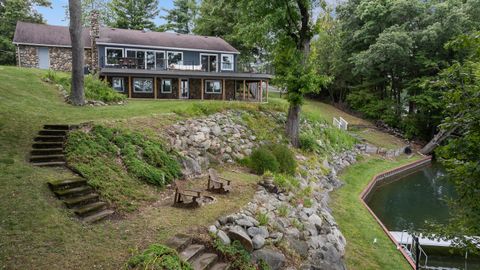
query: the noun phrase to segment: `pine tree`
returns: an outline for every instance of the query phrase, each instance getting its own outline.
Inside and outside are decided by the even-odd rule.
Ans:
[[[158,5],[158,0],[113,0],[108,4],[113,13],[113,19],[110,26],[119,28],[140,30],[147,29],[151,30],[155,29],[155,25],[153,19],[159,14]]]
[[[172,30],[177,33],[190,34],[193,30],[198,8],[195,0],[174,0],[173,5],[175,7],[169,10],[164,9],[167,13],[167,15],[161,17],[166,20],[166,24],[159,27],[158,31],[165,31]]]

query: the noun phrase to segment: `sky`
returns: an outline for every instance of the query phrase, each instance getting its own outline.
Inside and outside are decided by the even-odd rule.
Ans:
[[[65,8],[68,4],[68,0],[51,0],[51,8],[39,7],[36,8],[43,16],[47,24],[54,25],[60,25],[67,26],[68,22],[65,18]],[[159,0],[159,9],[161,10],[162,8],[171,9],[173,6],[173,0]],[[157,25],[163,24],[164,20],[158,17],[154,20]],[[159,16],[165,15],[163,11],[161,11]]]
[[[37,7],[37,9],[43,16],[47,24],[54,25],[60,25],[67,26],[68,22],[65,18],[65,8],[68,4],[68,0],[51,0],[51,4],[52,4],[50,8],[41,7]],[[159,4],[160,16],[164,15],[165,11],[162,11],[162,8],[169,9],[173,8],[173,0],[159,0]],[[164,23],[164,20],[158,17],[154,20],[157,25],[160,25]],[[343,1],[341,0],[327,0],[327,3],[333,4],[335,7],[336,3]]]

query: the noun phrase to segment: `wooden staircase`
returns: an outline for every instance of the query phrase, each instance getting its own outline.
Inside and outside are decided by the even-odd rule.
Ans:
[[[85,223],[93,223],[101,220],[113,214],[113,210],[107,209],[107,203],[100,200],[99,196],[87,182],[86,178],[78,177],[70,179],[56,180],[48,182],[49,187],[58,198],[63,201],[67,208],[72,209],[75,214]],[[36,166],[60,166],[67,167],[64,149],[64,145],[69,131],[79,127],[74,125],[44,125],[44,129],[40,131],[37,137],[35,137],[30,156],[30,162]]]
[[[213,252],[209,252],[203,244],[195,244],[190,236],[183,235],[176,235],[167,241],[166,245],[176,250],[179,254],[180,258],[185,261],[189,262],[194,270],[226,270],[231,265],[226,262],[219,261],[219,256]]]

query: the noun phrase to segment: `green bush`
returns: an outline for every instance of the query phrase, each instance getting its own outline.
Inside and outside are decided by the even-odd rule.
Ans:
[[[130,269],[134,269],[138,270],[142,269],[163,270],[193,270],[189,263],[185,262],[181,259],[176,251],[168,247],[158,244],[153,244],[140,254],[138,254],[129,259],[126,266]]]
[[[286,145],[282,144],[275,144],[270,147],[272,152],[276,159],[279,164],[279,172],[280,172],[292,175],[294,174],[297,166],[297,163],[294,156],[293,152]]]
[[[301,133],[299,137],[300,144],[300,148],[305,151],[310,152],[316,151],[318,149],[318,145],[315,138],[313,134],[309,133]]]
[[[250,167],[255,173],[259,174],[263,174],[265,171],[278,172],[280,164],[278,162],[276,158],[267,146],[262,146],[252,152],[249,163]]]

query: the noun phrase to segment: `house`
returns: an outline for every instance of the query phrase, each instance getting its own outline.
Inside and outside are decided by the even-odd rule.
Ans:
[[[252,71],[245,72],[238,63],[239,51],[219,37],[202,36],[161,32],[156,32],[100,27],[92,20],[92,28],[83,30],[83,38],[85,46],[85,64],[94,72],[109,82],[114,89],[132,98],[165,99],[208,99],[229,100],[268,101],[268,82],[273,76]],[[71,45],[68,27],[18,22],[16,28],[13,42],[16,46],[17,65],[21,67],[29,67],[62,71],[71,71]]]

